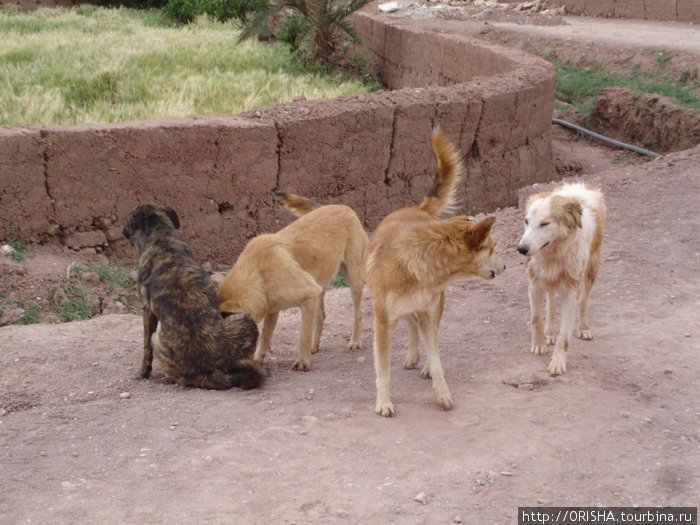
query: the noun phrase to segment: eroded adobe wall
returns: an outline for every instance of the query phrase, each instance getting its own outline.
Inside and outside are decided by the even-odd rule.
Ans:
[[[59,225],[64,244],[75,249],[105,250],[109,254],[131,258],[132,250],[121,236],[124,215],[139,202],[156,202],[173,206],[181,216],[184,234],[198,258],[225,264],[233,262],[245,243],[257,233],[275,231],[293,218],[273,202],[272,191],[278,188],[306,195],[322,203],[343,202],[355,208],[369,231],[394,208],[419,202],[436,167],[428,136],[433,126],[440,125],[463,153],[467,170],[458,197],[469,211],[486,210],[515,203],[519,187],[555,177],[549,137],[554,96],[555,74],[549,63],[523,53],[490,46],[460,36],[429,32],[414,26],[391,26],[378,15],[358,13],[355,24],[375,52],[384,78],[398,90],[332,99],[279,104],[238,115],[157,120],[93,126],[0,128],[0,236],[6,233],[11,222],[23,237],[40,237],[52,225]]]
[[[568,13],[591,16],[632,18],[666,21],[691,22],[696,23],[700,22],[700,1],[696,0],[550,0],[552,3],[566,7]]]

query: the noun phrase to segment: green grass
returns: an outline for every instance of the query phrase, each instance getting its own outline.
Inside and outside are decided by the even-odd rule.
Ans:
[[[5,8],[0,13],[0,125],[69,125],[137,120],[166,117],[236,113],[276,102],[289,101],[299,95],[314,99],[369,91],[373,88],[359,80],[321,74],[300,73],[287,45],[270,45],[250,41],[237,44],[239,31],[232,23],[220,23],[204,17],[186,26],[177,25],[155,10],[106,9],[90,5],[82,5],[72,9],[41,9],[28,14]]]
[[[8,234],[7,232],[8,243],[12,250],[11,259],[15,262],[24,262],[29,251],[29,248],[26,242],[19,237],[17,229],[10,223]]]
[[[687,107],[700,114],[700,97],[696,96],[688,75],[675,79],[667,72],[660,70],[653,72],[645,72],[636,67],[625,73],[618,73],[609,71],[600,66],[588,68],[582,68],[569,65],[553,60],[558,76],[556,90],[558,99],[573,105],[579,114],[586,115],[592,111],[601,89],[614,86],[625,87],[641,93],[656,93],[667,97],[677,104]]]
[[[349,287],[349,284],[343,270],[339,270],[333,282],[329,287],[330,289],[339,288]]]
[[[39,309],[38,305],[34,304],[25,304],[24,312],[21,323],[24,325],[36,324],[40,322]]]
[[[19,299],[13,302],[16,306],[24,311],[20,323],[23,325],[36,324],[40,322],[40,307],[36,302],[23,299]],[[8,305],[9,304],[0,304],[0,315]],[[0,301],[4,299],[4,295],[0,293]]]
[[[97,309],[89,304],[87,294],[83,286],[77,283],[69,283],[64,289],[66,297],[55,305],[55,311],[62,322],[69,322],[79,320],[85,320],[90,318],[98,313]]]
[[[136,290],[135,282],[131,279],[130,274],[133,269],[132,267],[124,266],[116,259],[112,263],[98,262],[89,263],[85,266],[71,266],[71,274],[78,276],[85,272],[95,272],[107,289],[111,291],[120,288],[124,288],[128,290]]]
[[[114,293],[114,299],[120,302],[126,307],[129,312],[136,313],[139,307],[139,299],[135,281],[129,276],[134,267],[124,266],[116,259],[108,263],[102,262],[96,262],[90,263],[85,266],[71,266],[71,275],[79,277],[83,272],[95,272],[106,289]]]

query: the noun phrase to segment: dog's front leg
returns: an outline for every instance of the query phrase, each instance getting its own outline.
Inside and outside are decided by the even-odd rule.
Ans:
[[[375,310],[374,331],[374,350],[376,377],[376,383],[377,395],[375,407],[375,412],[380,415],[386,417],[391,417],[395,415],[395,410],[393,405],[390,400],[390,355],[392,335],[395,323],[390,324],[386,315]]]
[[[430,376],[432,377],[433,387],[437,401],[440,407],[446,410],[453,408],[454,404],[453,400],[445,379],[440,357],[439,353],[438,338],[438,331],[439,319],[435,311],[433,314],[422,312],[417,314],[419,328],[424,344],[427,350],[429,371]]]
[[[299,354],[298,359],[293,363],[292,370],[305,371],[309,371],[311,368],[310,364],[311,358],[311,350],[313,342],[318,313],[319,303],[319,299],[317,295],[306,300],[300,304],[302,320],[299,348]]]
[[[280,312],[272,312],[266,314],[263,320],[254,355],[254,359],[259,362],[262,362],[270,348],[272,335],[274,331],[278,318]]]
[[[531,352],[538,355],[547,353],[547,347],[544,328],[544,318],[543,320],[544,308],[545,290],[541,283],[530,280],[528,289],[529,295],[529,299],[531,310],[531,323],[532,337]]]
[[[152,336],[156,329],[158,322],[158,320],[148,305],[144,305],[143,313],[144,331],[144,352],[141,367],[139,372],[135,377],[135,379],[145,379],[150,376],[152,369],[153,351],[152,340]]]
[[[564,289],[561,294],[561,317],[559,333],[557,339],[555,349],[548,367],[548,371],[550,375],[556,375],[566,373],[566,359],[571,335],[574,323],[577,303],[577,295],[576,290]]]

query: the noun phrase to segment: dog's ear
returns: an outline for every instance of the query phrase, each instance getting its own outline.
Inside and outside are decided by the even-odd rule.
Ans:
[[[489,235],[496,219],[493,217],[489,217],[479,222],[471,225],[465,232],[465,240],[469,246],[475,249],[480,247],[485,242]]]
[[[567,203],[565,207],[567,214],[573,221],[576,227],[582,228],[582,217],[583,209],[580,203],[575,201],[570,201],[572,202]]]
[[[173,208],[169,206],[165,206],[164,209],[165,212],[171,221],[175,229],[179,229],[180,227],[180,222],[179,217],[176,212]]]
[[[582,227],[582,217],[583,209],[581,203],[577,200],[572,198],[557,196],[552,197],[552,214],[557,220],[559,222],[570,229]]]

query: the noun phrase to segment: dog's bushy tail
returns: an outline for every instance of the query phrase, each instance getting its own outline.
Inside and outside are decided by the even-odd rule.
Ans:
[[[305,215],[320,207],[321,205],[304,197],[294,194],[277,191],[274,195],[277,200],[286,208],[296,215],[301,216]]]
[[[267,373],[261,365],[253,359],[246,358],[238,360],[235,364],[235,368],[229,371],[227,375],[230,382],[231,386],[240,388],[246,390],[256,388],[262,385],[265,380]]]
[[[436,217],[440,215],[443,211],[454,203],[454,196],[457,183],[460,179],[463,166],[460,156],[457,150],[440,129],[436,128],[433,132],[431,138],[433,149],[437,158],[437,169],[428,193],[420,205],[421,209]]]
[[[208,374],[199,376],[194,383],[201,388],[221,390],[225,390],[236,387],[246,390],[256,388],[262,385],[267,375],[267,373],[262,366],[252,359],[245,358],[237,360],[227,371],[216,370]]]

